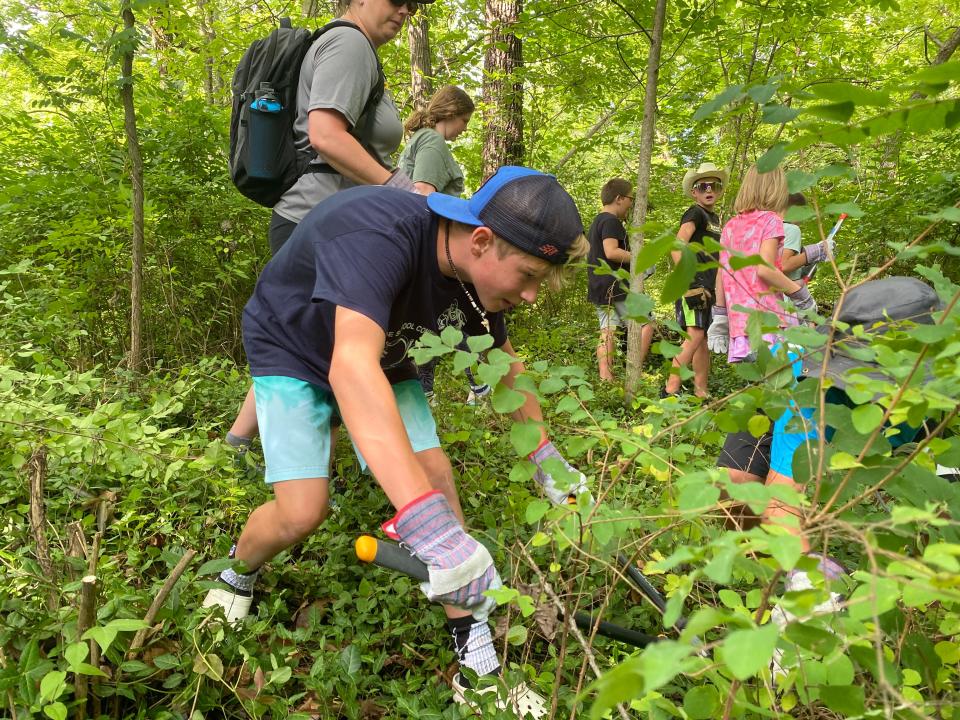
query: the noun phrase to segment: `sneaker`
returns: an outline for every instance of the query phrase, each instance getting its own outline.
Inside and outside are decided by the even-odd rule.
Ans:
[[[486,384],[478,386],[472,386],[467,398],[466,403],[468,405],[473,406],[477,405],[480,400],[486,397],[491,393],[491,389],[489,385]]]
[[[814,606],[808,616],[833,615],[843,611],[844,596],[839,593],[829,590],[827,599]],[[827,583],[839,580],[846,575],[845,569],[830,557],[812,554],[810,556],[818,559],[818,571],[822,573]],[[784,583],[784,592],[795,592],[814,589],[815,585],[806,571],[795,570],[789,573]],[[777,603],[771,611],[770,620],[783,632],[787,626],[798,619],[796,615],[785,609],[781,603]],[[774,686],[787,675],[791,668],[783,663],[784,651],[780,648],[776,648],[771,663],[772,679]]]
[[[202,603],[202,608],[220,607],[228,623],[233,626],[249,615],[253,599],[251,594],[242,594],[225,584],[223,586],[209,590]]]
[[[496,703],[497,709],[502,710],[508,709],[515,713],[518,718],[525,719],[539,720],[547,716],[547,706],[545,700],[525,683],[525,681],[508,690],[506,699],[498,696]],[[452,680],[454,699],[459,705],[466,705],[475,711],[481,711],[475,701],[468,698],[466,694],[470,693],[477,696],[498,692],[498,685],[491,685],[478,690],[465,688],[461,683],[459,672]]]

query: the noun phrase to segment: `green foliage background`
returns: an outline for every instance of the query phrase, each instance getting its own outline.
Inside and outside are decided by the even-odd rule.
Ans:
[[[659,271],[648,290],[662,327],[640,398],[627,409],[617,388],[598,387],[593,368],[594,317],[582,280],[512,317],[511,333],[532,367],[527,387],[542,396],[558,446],[587,473],[602,504],[593,515],[552,508],[533,494],[523,451],[530,433],[487,409],[462,406],[459,375],[441,365],[438,421],[473,525],[488,542],[509,585],[497,641],[508,652],[509,672],[556,696],[555,717],[607,712],[656,717],[954,717],[960,643],[957,490],[931,472],[936,464],[960,466],[956,435],[958,226],[958,60],[930,67],[937,44],[956,30],[957,8],[927,0],[861,3],[822,0],[757,4],[722,1],[669,4],[646,239]],[[0,501],[4,509],[0,567],[0,694],[9,716],[61,718],[77,710],[75,680],[88,677],[101,714],[114,717],[457,717],[445,684],[454,659],[439,612],[429,612],[410,581],[352,563],[351,540],[389,512],[386,501],[343,450],[338,463],[339,509],[312,539],[272,562],[265,574],[257,618],[228,633],[196,606],[250,510],[267,498],[252,455],[242,467],[219,441],[246,387],[238,317],[267,254],[267,212],[236,194],[225,171],[229,77],[243,49],[284,15],[302,16],[294,3],[136,2],[137,33],[122,33],[118,4],[0,1]],[[829,418],[848,430],[831,448],[817,447],[809,483],[839,494],[834,507],[811,506],[815,545],[840,557],[852,571],[849,610],[840,619],[809,616],[821,589],[782,599],[803,619],[779,635],[766,620],[784,572],[803,562],[792,540],[760,530],[728,531],[729,496],[762,507],[764,490],[732,487],[712,467],[724,433],[748,425],[758,407],[774,418],[790,399],[813,400],[765,382],[783,358],[713,373],[714,404],[654,400],[679,339],[671,325],[670,238],[687,203],[679,189],[684,168],[707,159],[733,169],[728,208],[743,170],[756,160],[789,167],[792,187],[816,198],[817,212],[796,218],[809,239],[847,212],[835,272],[821,271],[814,289],[823,310],[872,270],[922,276],[936,285],[948,309],[933,330],[909,328],[875,349],[893,379],[871,411]],[[517,31],[523,38],[527,164],[559,174],[588,221],[599,208],[598,187],[611,176],[635,177],[651,4],[612,1],[566,4],[529,0]],[[146,170],[148,375],[133,378],[122,370],[129,339],[130,185],[119,100],[119,52],[136,45],[134,87]],[[682,611],[688,628],[640,654],[600,637],[581,643],[558,623],[544,577],[564,603],[652,633],[662,622],[605,559],[615,546],[637,560],[669,597],[667,628]],[[480,97],[485,21],[480,0],[441,0],[428,10],[437,84],[454,81]],[[95,570],[101,582],[95,630],[83,640],[76,631],[79,582],[89,565],[75,538],[103,533]],[[920,444],[903,468],[878,430],[883,418],[940,421],[940,437]],[[200,553],[161,610],[141,652],[126,652],[155,593],[188,548]],[[45,529],[52,565],[44,568],[31,520],[29,476],[45,462]],[[389,90],[409,110],[407,46],[402,38],[382,49]],[[483,131],[480,115],[455,150],[472,188],[479,182]],[[794,669],[774,688],[767,666],[777,644]],[[909,373],[918,359],[934,362],[934,382]],[[104,654],[97,666],[88,663],[91,638]],[[493,406],[505,410],[512,398],[501,390]]]

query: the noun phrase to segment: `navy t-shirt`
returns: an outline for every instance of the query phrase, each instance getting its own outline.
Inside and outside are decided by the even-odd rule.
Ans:
[[[688,242],[704,245],[704,238],[709,237],[719,243],[721,235],[721,229],[719,217],[715,212],[707,210],[698,204],[693,204],[684,214],[681,219],[681,225],[688,222],[694,222],[695,230]],[[706,288],[712,295],[715,291],[717,267],[706,269],[698,269],[691,283],[690,288]],[[715,263],[719,261],[719,251],[711,253],[700,249],[697,253],[697,264],[704,264]]]
[[[587,262],[588,266],[588,301],[597,305],[606,305],[626,299],[627,293],[622,282],[613,275],[594,275],[593,268],[600,266],[600,260],[604,260],[614,270],[625,268],[629,269],[629,264],[610,260],[606,256],[603,246],[603,240],[607,238],[615,238],[620,249],[627,250],[627,234],[622,221],[610,212],[602,212],[595,217],[588,231],[588,238],[590,246]]]
[[[328,378],[334,340],[334,321],[336,306],[351,308],[376,322],[387,335],[381,365],[391,383],[417,378],[416,367],[407,353],[425,331],[438,332],[449,325],[463,330],[466,335],[487,334],[458,281],[440,274],[437,257],[437,233],[440,219],[428,209],[424,196],[380,186],[364,186],[344,190],[319,203],[299,224],[291,237],[265,267],[243,312],[244,345],[253,376],[279,375],[296,378],[330,389]],[[496,348],[507,340],[502,312],[487,313]],[[466,285],[476,302],[476,289]]]

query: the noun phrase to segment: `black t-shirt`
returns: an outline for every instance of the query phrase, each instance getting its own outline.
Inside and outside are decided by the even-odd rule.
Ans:
[[[681,225],[692,221],[695,225],[695,230],[689,241],[705,245],[703,237],[708,236],[719,244],[721,233],[719,217],[715,212],[707,210],[700,205],[696,204],[687,209],[681,220]],[[690,286],[692,288],[706,288],[712,295],[715,291],[717,268],[698,270]],[[697,262],[703,264],[719,261],[719,251],[711,253],[702,250],[697,252]]]
[[[594,275],[593,268],[600,265],[600,260],[606,261],[612,269],[629,268],[629,264],[608,260],[603,248],[603,239],[608,238],[616,238],[620,249],[627,249],[627,233],[621,220],[611,213],[602,212],[596,216],[591,225],[588,234],[590,248],[587,260],[588,264],[588,302],[599,305],[607,305],[613,302],[625,299],[627,294],[621,281],[612,275]]]
[[[424,196],[380,186],[364,186],[344,190],[321,202],[302,220],[288,241],[265,267],[243,312],[244,344],[253,376],[279,375],[296,378],[330,389],[328,378],[334,340],[334,321],[336,306],[347,307],[374,320],[387,335],[381,365],[391,383],[417,378],[416,367],[406,353],[425,331],[438,332],[450,324],[470,335],[487,334],[458,281],[440,273],[437,258],[438,217],[428,210]],[[487,313],[496,347],[503,345],[507,338],[502,312]],[[475,289],[468,283],[466,287],[477,298]]]

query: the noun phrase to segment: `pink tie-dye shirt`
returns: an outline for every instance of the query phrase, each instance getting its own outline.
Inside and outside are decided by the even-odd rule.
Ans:
[[[720,268],[728,317],[731,346],[744,344],[737,338],[745,338],[748,313],[735,309],[736,306],[773,312],[780,316],[782,328],[796,323],[796,319],[784,313],[777,304],[783,301],[783,295],[770,287],[758,277],[757,265],[752,265],[733,271],[730,266],[730,255],[746,257],[760,254],[761,241],[778,237],[780,246],[778,253],[782,250],[784,231],[782,218],[772,211],[756,210],[739,214],[729,220],[723,228],[721,236]]]

